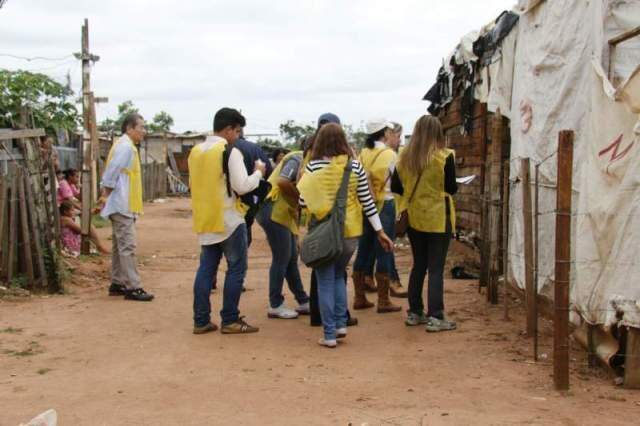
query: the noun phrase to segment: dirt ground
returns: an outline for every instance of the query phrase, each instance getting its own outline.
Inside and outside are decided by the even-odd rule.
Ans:
[[[57,409],[60,425],[104,425],[323,424],[354,425],[525,424],[597,425],[637,424],[640,413],[640,393],[615,387],[605,371],[587,369],[585,356],[574,343],[570,393],[562,394],[553,390],[549,323],[543,324],[542,360],[532,363],[531,342],[522,335],[524,320],[518,300],[512,300],[511,322],[504,322],[502,305],[490,306],[474,281],[447,280],[445,297],[449,316],[459,322],[457,332],[429,334],[421,327],[406,327],[403,323],[404,313],[379,315],[372,310],[355,312],[361,325],[351,328],[346,342],[333,351],[316,345],[322,330],[308,326],[308,316],[295,320],[273,320],[266,317],[270,254],[260,227],[254,227],[255,243],[251,248],[246,292],[241,298],[241,310],[250,323],[262,327],[259,333],[245,336],[213,334],[192,335],[192,283],[197,265],[198,245],[190,229],[189,200],[171,200],[163,204],[149,204],[138,226],[139,261],[144,285],[157,296],[153,303],[135,303],[107,296],[109,259],[97,258],[80,260],[66,295],[0,301],[0,425],[17,425],[50,408]],[[406,248],[399,250],[399,268],[406,284],[410,257]],[[221,295],[217,291],[212,297],[217,324]],[[308,283],[309,271],[302,267],[303,279]],[[407,299],[394,299],[405,306]],[[106,238],[110,229],[101,229]]]

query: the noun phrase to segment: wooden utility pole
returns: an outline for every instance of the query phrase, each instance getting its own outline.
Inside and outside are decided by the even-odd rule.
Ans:
[[[557,390],[569,390],[569,295],[570,281],[570,266],[571,256],[570,251],[571,229],[572,179],[573,163],[573,147],[574,135],[573,131],[564,130],[559,133],[558,148],[556,222],[554,306],[554,343],[553,347],[554,367],[554,385]]]
[[[88,20],[85,18],[82,30],[82,53],[79,55],[82,62],[82,89],[83,111],[83,132],[82,143],[79,151],[82,158],[81,168],[82,201],[81,224],[81,254],[89,254],[90,250],[90,242],[89,237],[91,222],[91,204],[97,192],[96,183],[97,179],[96,160],[95,155],[98,143],[93,94],[90,87],[91,62],[97,62],[99,57],[91,54],[89,50],[89,29]]]
[[[537,313],[537,290],[535,286],[533,272],[533,236],[531,187],[530,174],[530,158],[525,158],[521,160],[521,175],[523,203],[524,253],[525,279],[525,288],[526,310],[527,318],[526,323],[527,337],[532,337],[536,333],[535,326],[535,320]]]

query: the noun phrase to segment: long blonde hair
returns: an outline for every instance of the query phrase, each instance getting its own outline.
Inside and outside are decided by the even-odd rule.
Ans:
[[[417,120],[408,146],[403,150],[398,162],[398,166],[401,170],[410,174],[416,176],[429,165],[436,151],[446,147],[446,142],[439,118],[429,115],[424,115]]]

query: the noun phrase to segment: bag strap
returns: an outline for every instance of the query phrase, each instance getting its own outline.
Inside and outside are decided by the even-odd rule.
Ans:
[[[231,151],[231,147],[227,144],[223,153],[222,159],[223,163],[223,172],[225,176],[226,189],[228,197],[231,197],[232,194],[230,182],[229,161]]]
[[[340,217],[344,217],[343,213],[346,206],[347,192],[349,180],[352,169],[352,160],[348,158],[344,170],[341,184],[336,196],[333,208],[332,209],[332,213],[339,212],[341,213]]]
[[[369,163],[369,168],[371,168],[375,163],[379,156],[384,152],[391,149],[392,148],[386,147],[382,149],[381,149],[374,157],[370,164]]]

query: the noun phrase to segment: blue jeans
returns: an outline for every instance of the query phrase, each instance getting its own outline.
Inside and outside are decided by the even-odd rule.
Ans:
[[[345,276],[345,270],[351,258],[357,243],[356,239],[347,239],[344,242],[342,255],[332,263],[319,267],[314,270],[318,281],[318,296],[320,312],[324,331],[324,338],[328,340],[332,340],[336,339],[336,329],[346,327],[347,319],[347,294]]]
[[[269,302],[271,307],[274,308],[281,306],[285,299],[282,293],[284,280],[286,279],[290,290],[299,304],[303,304],[308,302],[309,298],[304,289],[298,266],[298,260],[297,237],[286,227],[272,221],[271,218],[273,202],[267,200],[262,206],[256,218],[258,222],[265,232],[272,254],[272,262],[269,273]]]
[[[210,296],[213,280],[218,268],[222,255],[226,258],[228,267],[225,277],[223,293],[223,306],[220,312],[223,326],[239,320],[239,313],[238,306],[247,270],[247,229],[244,223],[237,227],[227,240],[220,243],[203,246],[201,248],[200,264],[194,281],[194,301],[193,305],[195,326],[201,327],[209,323],[211,311]]]
[[[392,269],[392,252],[386,252],[379,242],[375,231],[369,222],[365,217],[363,227],[363,233],[358,242],[358,252],[353,266],[354,272],[359,272],[367,274],[373,271],[373,265],[377,260],[376,267],[376,273],[391,273]],[[385,201],[379,214],[384,232],[392,239],[395,237],[395,222],[396,218],[395,209],[395,202],[392,200]]]

